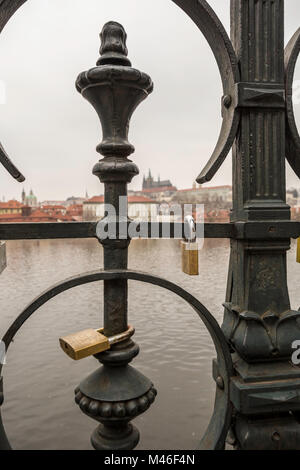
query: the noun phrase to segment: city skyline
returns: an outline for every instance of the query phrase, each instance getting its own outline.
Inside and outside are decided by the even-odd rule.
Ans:
[[[0,140],[14,162],[26,177],[25,188],[32,188],[44,200],[83,194],[87,190],[89,194],[103,194],[103,187],[91,171],[99,156],[94,149],[101,140],[101,128],[96,114],[75,90],[75,79],[80,72],[95,65],[100,43],[98,35],[104,23],[113,19],[122,23],[127,31],[129,55],[133,66],[149,74],[154,82],[154,92],[138,110],[132,121],[129,137],[136,150],[132,157],[141,171],[128,188],[135,191],[142,186],[142,179],[150,167],[155,176],[160,174],[162,179],[169,178],[178,189],[190,188],[212,153],[221,125],[220,109],[221,81],[213,55],[206,41],[188,17],[171,1],[160,3],[161,15],[156,17],[154,8],[144,0],[114,0],[110,2],[90,0],[84,9],[80,0],[32,0],[23,5],[3,31],[0,46],[1,71],[0,75],[3,103],[0,107]],[[300,10],[299,1],[290,0],[286,6],[286,43],[296,29]],[[1,192],[8,199],[17,198],[23,186],[13,180],[0,168]],[[231,184],[231,155],[224,164],[216,176],[207,186]],[[210,0],[209,2],[229,31],[229,1]],[[298,179],[287,165],[287,187],[297,187]],[[296,88],[300,83],[299,64],[296,69],[295,82]],[[296,103],[295,113],[299,123],[300,107]],[[145,18],[149,26],[145,28]]]

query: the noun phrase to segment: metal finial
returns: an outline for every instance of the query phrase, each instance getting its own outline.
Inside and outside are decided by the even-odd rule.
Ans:
[[[127,58],[128,52],[126,45],[127,35],[125,30],[122,25],[113,21],[111,21],[105,24],[100,35],[101,43],[100,52],[101,56],[97,63],[98,66],[107,64],[118,65],[131,66],[131,61]]]
[[[126,39],[127,35],[123,26],[115,22],[105,24],[100,35],[102,42],[100,52],[102,54],[95,67],[80,74],[76,82],[76,88],[93,106],[98,114],[102,125],[103,139],[97,150],[100,154],[106,157],[125,158],[134,152],[134,148],[128,140],[130,118],[137,107],[153,90],[153,84],[151,79],[148,75],[133,68],[127,56]],[[111,160],[96,164],[94,174],[101,175],[103,183],[103,173],[116,171],[115,163]],[[139,173],[135,164],[130,163],[130,178]],[[124,170],[123,176],[129,172],[128,162],[124,163],[127,169],[119,170],[119,175]]]

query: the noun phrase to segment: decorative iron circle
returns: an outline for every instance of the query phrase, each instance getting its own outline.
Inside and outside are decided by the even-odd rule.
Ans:
[[[177,295],[187,302],[197,313],[207,328],[214,343],[216,349],[218,361],[218,383],[216,389],[215,405],[213,414],[208,427],[201,441],[199,449],[206,449],[214,450],[223,449],[227,433],[231,422],[232,412],[229,390],[229,383],[233,373],[233,366],[230,352],[224,335],[218,323],[212,315],[200,301],[179,286],[165,279],[152,275],[141,272],[126,270],[112,270],[108,271],[100,270],[85,273],[79,276],[75,276],[56,284],[44,292],[30,303],[16,319],[5,334],[2,340],[4,343],[7,351],[13,339],[19,330],[28,319],[44,304],[59,294],[77,286],[99,281],[112,280],[133,280],[147,283],[161,287]],[[0,418],[0,450],[1,444],[6,438],[5,432]],[[0,365],[0,373],[2,370],[2,365]],[[222,382],[222,387],[218,386]]]

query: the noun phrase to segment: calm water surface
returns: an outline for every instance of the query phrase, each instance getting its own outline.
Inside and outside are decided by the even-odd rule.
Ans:
[[[102,325],[102,282],[75,288],[53,299],[40,309],[24,326],[11,346],[4,369],[4,380],[6,399],[3,408],[4,423],[13,448],[18,449],[91,449],[89,438],[97,423],[84,415],[74,401],[73,391],[80,381],[97,368],[98,363],[93,357],[75,363],[58,348],[58,336],[90,327],[97,328]],[[159,393],[155,402],[149,410],[135,421],[141,432],[140,449],[194,449],[207,425],[213,409],[214,385],[211,376],[211,361],[215,354],[213,345],[208,334],[195,313],[186,303],[172,294],[155,286],[129,281],[129,319],[136,329],[135,339],[142,350],[133,363],[139,370],[152,379]],[[0,278],[2,296],[0,300],[1,314],[0,329],[2,334],[13,320],[32,299],[54,283],[70,276],[102,267],[102,249],[96,240],[62,241],[20,241],[7,243],[8,266]],[[135,240],[130,247],[129,265],[131,269],[144,270],[164,277],[178,284],[193,294],[213,313],[217,320],[221,323],[229,255],[229,241],[207,240],[200,254],[201,276],[189,277],[181,272],[180,246],[178,241]],[[294,308],[298,308],[300,301],[299,289],[300,267],[295,261],[295,244],[289,255],[289,276],[291,300]]]

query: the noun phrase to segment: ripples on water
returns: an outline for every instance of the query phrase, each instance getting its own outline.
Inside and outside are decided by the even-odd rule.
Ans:
[[[17,336],[8,353],[7,364],[4,369],[5,401],[3,408],[4,423],[14,449],[90,449],[89,438],[97,423],[84,415],[73,401],[73,391],[77,384],[99,365],[93,357],[75,363],[61,351],[58,345],[59,336],[89,327],[98,328],[102,323],[102,284],[100,282],[75,288],[53,299],[44,306],[26,323]],[[133,364],[153,381],[159,392],[156,401],[149,410],[135,421],[142,434],[138,449],[192,449],[196,447],[200,437],[207,425],[213,409],[214,385],[211,376],[211,361],[215,354],[213,345],[208,334],[195,313],[185,302],[174,295],[156,286],[130,281],[129,286],[129,319],[136,329],[135,338],[142,350]],[[13,320],[32,299],[54,283],[72,275],[102,267],[102,249],[96,240],[19,241],[7,243],[8,266],[0,278],[1,292],[1,334]],[[135,240],[130,247],[129,268],[153,273],[171,280],[195,295],[215,316],[220,323],[222,316],[222,304],[225,294],[229,254],[229,244],[227,240],[207,240],[200,254],[200,277],[189,277],[181,272],[180,248],[179,241]],[[294,262],[295,255],[293,246],[290,275],[294,279],[300,267]],[[291,282],[291,297],[297,297],[297,282]]]

